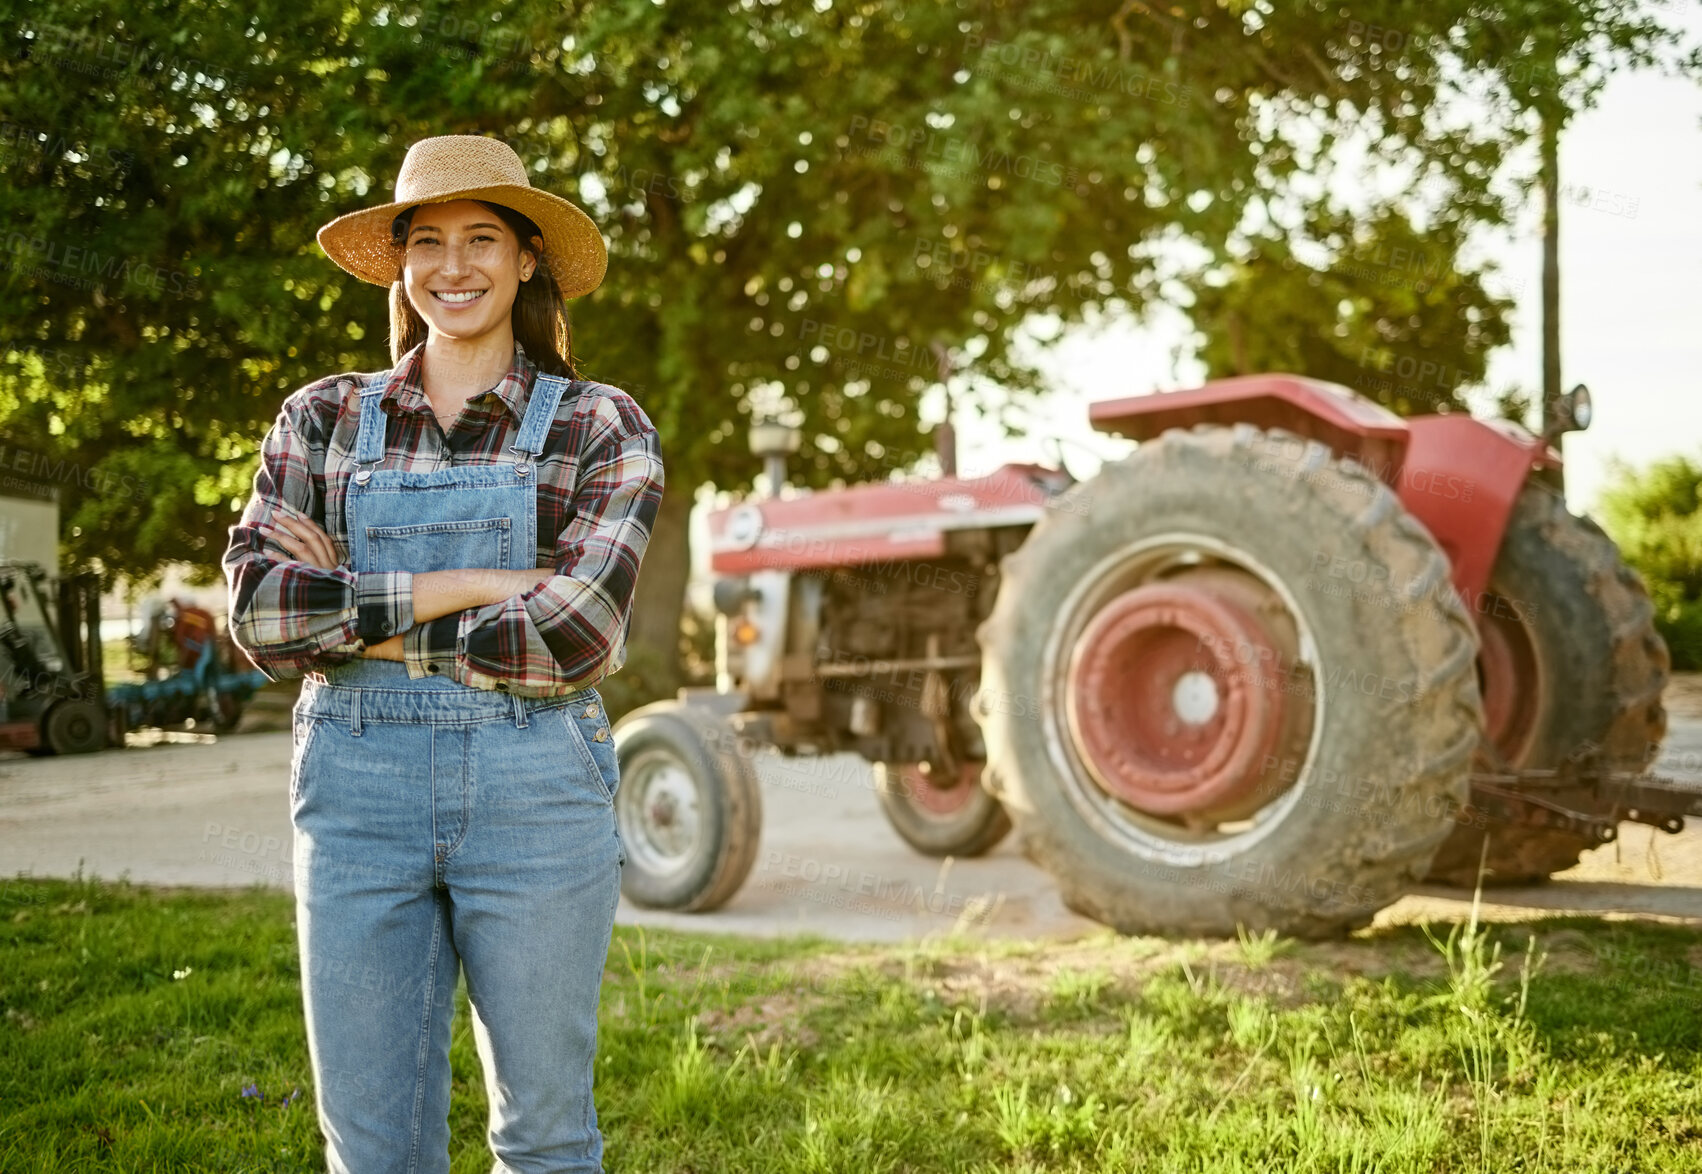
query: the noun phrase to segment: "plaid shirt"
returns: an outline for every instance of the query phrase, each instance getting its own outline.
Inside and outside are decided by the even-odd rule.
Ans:
[[[510,370],[495,387],[470,398],[446,436],[437,424],[420,379],[421,343],[387,371],[328,376],[289,395],[264,442],[254,490],[222,561],[230,587],[232,637],[273,681],[352,660],[393,633],[404,632],[405,661],[410,677],[426,677],[428,662],[466,686],[489,689],[506,680],[508,692],[524,696],[555,696],[591,686],[622,667],[635,583],[660,503],[664,479],[658,437],[647,415],[625,391],[600,383],[563,397],[536,468],[539,541],[536,566],[554,566],[556,576],[523,595],[415,625],[410,572],[356,572],[350,567],[345,502],[359,420],[360,388],[377,379],[386,383],[379,402],[388,417],[383,468],[422,472],[499,461],[516,439],[537,370],[517,341]],[[332,537],[341,565],[327,570],[296,560],[260,532],[283,503],[312,518]]]

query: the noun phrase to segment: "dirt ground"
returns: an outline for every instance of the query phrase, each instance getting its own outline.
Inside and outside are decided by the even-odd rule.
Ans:
[[[287,716],[288,696],[263,696],[245,727],[257,731],[224,738],[178,734],[149,745],[66,759],[0,758],[0,876],[84,874],[171,886],[222,887],[261,884],[289,891],[294,881],[287,799],[290,738],[278,718]],[[764,801],[764,837],[752,873],[730,903],[713,913],[690,915],[641,910],[622,900],[619,923],[765,935],[805,932],[843,941],[891,941],[932,937],[959,929],[991,938],[1068,940],[1098,934],[1101,927],[1064,909],[1049,876],[1024,859],[1012,837],[980,859],[941,862],[918,857],[896,837],[878,811],[869,767],[850,756],[801,761],[763,755],[758,762]],[[1702,927],[1702,820],[1674,837],[1640,825],[1623,825],[1620,841],[1589,852],[1579,866],[1546,884],[1486,892],[1484,917],[1514,922],[1569,912],[1678,921]],[[1702,673],[1677,678],[1666,696],[1672,724],[1655,771],[1702,782]],[[1427,886],[1380,912],[1377,924],[1456,920],[1468,914],[1471,894]]]

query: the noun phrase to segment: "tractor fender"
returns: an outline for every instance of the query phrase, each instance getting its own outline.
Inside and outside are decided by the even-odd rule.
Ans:
[[[1450,559],[1451,581],[1475,616],[1484,607],[1487,587],[1515,505],[1532,470],[1559,466],[1560,456],[1538,438],[1509,420],[1480,420],[1464,414],[1417,416],[1406,421],[1410,439],[1393,485],[1404,508],[1425,526]]]
[[[1559,453],[1510,420],[1480,420],[1463,413],[1402,418],[1344,386],[1296,375],[1276,373],[1239,376],[1211,381],[1197,388],[1133,396],[1091,404],[1088,417],[1094,428],[1144,442],[1173,428],[1190,429],[1199,424],[1248,424],[1265,432],[1276,428],[1326,445],[1338,456],[1354,460],[1396,491],[1402,505],[1428,529],[1450,559],[1451,581],[1470,607],[1480,606],[1514,506],[1532,470],[1560,466]]]
[[[1202,424],[1228,426],[1247,423],[1267,434],[1276,429],[1291,434],[1293,444],[1314,440],[1374,471],[1398,469],[1408,440],[1408,422],[1382,406],[1342,385],[1290,374],[1277,373],[1240,376],[1215,380],[1196,388],[1140,395],[1090,404],[1089,421],[1094,428],[1138,441],[1153,439],[1174,428],[1187,430]],[[1271,453],[1274,458],[1285,458],[1293,454]]]

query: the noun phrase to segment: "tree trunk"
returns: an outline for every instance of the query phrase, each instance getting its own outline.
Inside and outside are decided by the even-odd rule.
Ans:
[[[674,696],[684,679],[680,656],[681,620],[690,568],[689,519],[693,496],[691,486],[671,481],[666,487],[638,579],[627,643],[627,659],[624,668],[601,687],[610,715],[615,717],[643,703]]]

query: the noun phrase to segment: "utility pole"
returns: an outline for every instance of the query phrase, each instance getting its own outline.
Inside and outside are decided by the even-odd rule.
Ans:
[[[1542,114],[1540,178],[1544,204],[1542,290],[1542,383],[1539,433],[1545,433],[1555,417],[1561,394],[1559,248],[1560,187],[1558,155],[1558,142],[1561,119],[1557,111]],[[1545,470],[1544,478],[1557,490],[1564,491],[1563,469]]]

